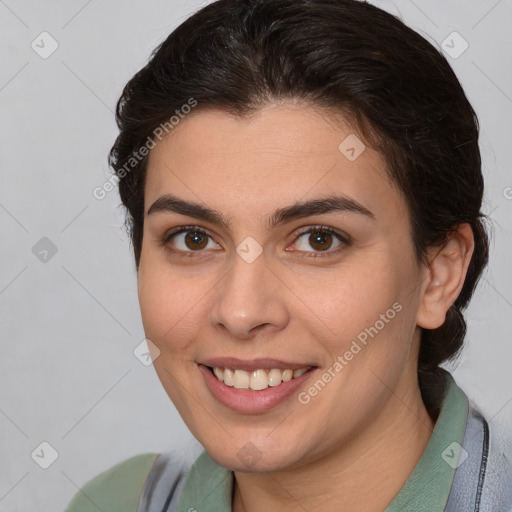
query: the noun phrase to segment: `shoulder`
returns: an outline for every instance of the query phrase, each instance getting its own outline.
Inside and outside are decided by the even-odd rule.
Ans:
[[[509,425],[502,424],[495,421],[489,421],[488,428],[489,443],[484,457],[485,477],[483,483],[483,488],[481,504],[483,510],[512,512],[512,433]]]
[[[459,454],[458,461],[454,466],[445,460],[455,471],[447,504],[445,510],[451,512],[478,510],[482,512],[512,512],[512,458],[511,445],[507,441],[507,432],[510,433],[510,426],[503,429],[494,421],[488,420],[480,409],[456,384],[451,375],[448,381],[448,389],[442,405],[441,414],[450,412],[444,415],[445,424],[461,423],[463,427],[463,439],[459,439],[460,443],[452,443],[448,446],[459,444]],[[454,412],[454,405],[458,405],[459,413]],[[461,407],[464,402],[465,406]]]
[[[512,454],[510,442],[510,426],[501,425],[495,421],[487,420],[482,411],[470,400],[466,430],[463,446],[464,456],[460,461],[455,475],[454,490],[460,497],[470,493],[476,501],[477,509],[483,512],[512,512]]]
[[[119,463],[96,476],[89,481],[76,493],[64,512],[96,512],[101,509],[111,512],[137,512],[142,493],[147,480],[160,455],[156,453],[147,453],[134,456]]]

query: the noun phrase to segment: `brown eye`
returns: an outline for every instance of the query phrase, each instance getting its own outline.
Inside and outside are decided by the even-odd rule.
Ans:
[[[206,247],[208,240],[208,236],[201,232],[195,231],[189,231],[186,235],[184,241],[187,247],[192,250],[202,249]]]
[[[332,244],[333,240],[333,235],[325,231],[312,231],[308,239],[309,244],[315,249],[319,251],[324,251],[330,248]]]
[[[166,246],[170,250],[174,252],[181,253],[201,252],[204,249],[219,248],[219,245],[214,242],[211,237],[204,230],[194,227],[183,227],[165,236],[162,241],[162,245]]]
[[[308,257],[324,257],[320,253],[326,253],[325,256],[333,255],[340,252],[350,245],[351,241],[348,236],[337,232],[330,228],[321,226],[316,226],[303,230],[297,237],[294,243],[296,249],[307,254]]]

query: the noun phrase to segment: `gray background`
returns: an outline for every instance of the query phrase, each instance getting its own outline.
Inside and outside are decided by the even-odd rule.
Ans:
[[[79,486],[94,475],[131,455],[149,451],[201,449],[187,430],[149,365],[145,367],[132,353],[144,338],[137,301],[135,273],[116,190],[99,202],[91,193],[110,176],[105,158],[116,135],[113,110],[124,84],[145,62],[150,52],[174,27],[205,2],[191,0],[71,1],[0,0],[0,170],[0,221],[2,240],[0,272],[0,320],[3,348],[0,359],[0,512],[62,510]],[[456,55],[463,47],[460,37],[446,38],[456,30],[470,46],[457,58],[447,55],[480,119],[482,151],[487,190],[484,211],[492,216],[494,227],[491,263],[469,309],[467,347],[457,363],[450,366],[459,384],[493,422],[512,424],[512,383],[509,326],[512,310],[511,254],[512,184],[510,161],[512,98],[511,34],[512,0],[447,1],[401,0],[372,2],[396,14],[433,43]],[[45,30],[58,44],[57,50],[45,59],[31,47],[32,41],[40,53],[52,48]],[[48,442],[59,456],[46,470],[39,467],[52,461],[52,450],[40,442]]]

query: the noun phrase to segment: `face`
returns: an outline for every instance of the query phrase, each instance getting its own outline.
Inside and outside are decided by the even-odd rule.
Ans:
[[[406,203],[388,180],[382,155],[363,144],[349,124],[310,106],[285,104],[264,107],[249,118],[239,119],[217,110],[193,112],[150,152],[145,193],[144,233],[138,279],[139,298],[146,337],[154,344],[154,366],[163,386],[192,433],[219,464],[237,471],[283,470],[307,464],[340,450],[362,433],[390,426],[404,411],[395,395],[404,396],[416,385],[416,362],[419,334],[416,324],[422,270],[415,261]]]

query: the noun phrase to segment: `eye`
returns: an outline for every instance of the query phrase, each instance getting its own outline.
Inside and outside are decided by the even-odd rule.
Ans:
[[[301,251],[313,253],[313,254],[307,257],[326,257],[322,254],[314,254],[318,252],[326,252],[330,255],[334,253],[338,253],[350,244],[350,240],[347,236],[337,232],[331,228],[324,226],[314,226],[301,231],[294,241],[294,245]],[[314,250],[312,251],[308,250],[308,246]],[[334,250],[330,250],[334,246]]]
[[[166,234],[162,241],[162,245],[165,245],[171,252],[200,252],[204,249],[215,249],[221,247],[212,240],[212,238],[204,230],[195,226],[184,226],[170,233]]]
[[[340,233],[333,229],[325,226],[313,226],[302,230],[296,237],[294,241],[295,249],[301,252],[309,253],[308,258],[315,258],[326,257],[340,252],[348,246],[351,242],[349,237]],[[177,253],[182,256],[194,256],[194,253],[200,253],[204,250],[219,249],[220,247],[205,230],[196,226],[183,226],[165,235],[161,242],[164,247],[173,253]],[[309,250],[311,247],[313,251]]]

